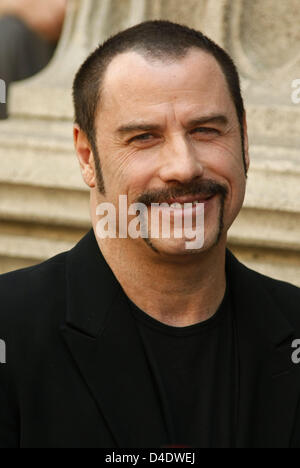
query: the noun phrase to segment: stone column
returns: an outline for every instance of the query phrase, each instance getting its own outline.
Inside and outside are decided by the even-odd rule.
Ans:
[[[115,32],[147,19],[167,19],[183,23],[201,30],[225,48],[234,58],[241,74],[249,127],[251,164],[244,207],[229,233],[229,246],[240,259],[250,266],[269,275],[300,284],[300,103],[291,97],[297,92],[292,86],[300,76],[300,12],[298,0],[279,1],[274,0],[149,0],[69,0],[67,14],[61,39],[55,54],[48,66],[36,76],[12,86],[10,100],[10,119],[0,123],[0,272],[34,263],[71,247],[90,226],[89,200],[88,191],[81,178],[72,140],[72,125],[73,113],[71,95],[72,79],[81,62],[99,43]]]
[[[244,97],[246,102],[250,139],[251,170],[249,176],[245,206],[231,230],[230,240],[238,255],[250,265],[265,273],[300,285],[300,103],[300,99],[296,99],[296,83],[300,76],[300,31],[299,27],[300,13],[298,0],[279,2],[275,0],[251,0],[235,0],[228,3],[228,8],[225,45],[237,63],[243,79]]]

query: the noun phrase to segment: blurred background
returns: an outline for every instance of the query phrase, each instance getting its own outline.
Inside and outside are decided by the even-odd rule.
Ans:
[[[247,114],[251,160],[244,206],[229,232],[228,245],[235,255],[247,265],[267,275],[300,285],[300,27],[300,4],[299,0],[199,0],[0,0],[0,273],[35,264],[71,247],[90,229],[89,192],[82,180],[73,146],[72,129],[73,112],[71,94],[72,81],[76,71],[88,53],[111,34],[147,19],[166,19],[186,24],[202,31],[227,50],[234,59],[239,69]]]
[[[5,81],[7,96],[11,83],[22,80],[36,74],[46,66],[52,57],[60,37],[64,20],[66,9],[66,0],[0,0],[0,78]],[[0,119],[7,118],[7,102],[3,102],[0,108]]]

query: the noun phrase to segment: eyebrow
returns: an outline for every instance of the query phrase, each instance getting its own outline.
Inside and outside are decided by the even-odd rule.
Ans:
[[[131,122],[131,123],[123,125],[117,128],[116,133],[120,135],[125,135],[137,131],[157,131],[162,130],[162,126],[158,124],[153,124],[145,122]],[[209,123],[214,123],[218,124],[227,125],[228,123],[228,119],[225,115],[219,114],[210,115],[198,117],[192,119],[187,122],[186,128],[190,128],[195,126],[204,124]]]
[[[229,123],[228,119],[225,115],[219,114],[220,115],[213,114],[215,115],[210,115],[197,118],[197,117],[193,119],[188,122],[187,127],[191,127],[202,124],[209,123],[214,123],[223,125],[227,125]]]

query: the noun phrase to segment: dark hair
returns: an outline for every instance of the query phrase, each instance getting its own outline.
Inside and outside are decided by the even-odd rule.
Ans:
[[[75,111],[75,121],[86,134],[95,155],[97,155],[97,150],[94,125],[97,107],[100,101],[104,74],[111,60],[117,55],[126,51],[133,50],[151,58],[156,58],[161,60],[183,58],[191,48],[197,48],[214,56],[221,68],[227,81],[228,87],[234,103],[241,131],[243,158],[246,173],[246,164],[244,150],[244,137],[243,124],[244,106],[241,93],[239,77],[235,64],[228,54],[219,46],[200,32],[183,25],[164,20],[156,20],[143,22],[118,33],[108,39],[89,55],[76,74],[73,85],[73,99]],[[96,169],[101,173],[99,157],[95,157]]]

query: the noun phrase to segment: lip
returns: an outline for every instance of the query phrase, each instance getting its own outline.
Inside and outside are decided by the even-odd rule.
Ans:
[[[212,198],[213,198],[214,195],[200,196],[195,195],[192,195],[188,196],[184,196],[172,199],[165,201],[165,203],[167,203],[170,205],[174,203],[181,203],[179,204],[187,203],[191,203],[197,201],[203,203],[207,201]]]
[[[152,209],[157,209],[162,212],[169,212],[171,216],[171,220],[174,217],[192,216],[194,218],[199,211],[198,212],[199,206],[201,203],[202,205],[203,203],[205,212],[209,209],[211,204],[216,197],[218,195],[213,195],[211,196],[205,200],[199,202],[198,205],[179,207],[181,208],[173,208],[169,206],[163,207],[165,206],[157,206],[159,207],[152,206]],[[183,203],[191,203],[191,201],[186,201],[184,202],[180,202]],[[193,201],[199,200],[199,198],[194,198]],[[174,203],[176,202],[171,202]]]

